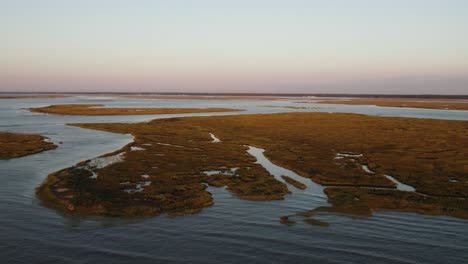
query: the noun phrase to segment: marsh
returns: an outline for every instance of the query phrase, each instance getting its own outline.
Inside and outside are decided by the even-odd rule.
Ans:
[[[180,247],[178,253],[212,262],[220,258],[247,261],[249,255],[261,256],[265,261],[273,260],[269,248],[282,249],[295,254],[275,254],[275,259],[289,260],[320,259],[316,254],[344,261],[352,257],[353,262],[372,260],[392,263],[396,254],[406,261],[417,260],[437,264],[437,255],[444,254],[453,262],[459,262],[467,257],[463,248],[467,223],[463,216],[466,211],[466,178],[465,165],[467,111],[337,105],[327,106],[306,102],[303,108],[287,108],[298,105],[297,98],[270,101],[275,107],[264,107],[264,100],[199,100],[121,99],[104,102],[105,107],[174,108],[225,108],[246,109],[240,112],[118,116],[80,116],[52,115],[30,112],[26,108],[63,104],[81,104],[84,96],[65,98],[3,99],[1,107],[1,130],[15,133],[38,134],[48,138],[57,145],[55,149],[19,158],[1,161],[0,172],[3,183],[1,189],[2,226],[11,228],[3,232],[2,245],[13,244],[33,249],[14,256],[20,261],[30,260],[39,252],[51,252],[62,257],[78,254],[86,259],[95,261],[97,256],[105,262],[126,262],[129,258],[143,262],[175,258],[165,248],[189,243],[191,247]],[[82,174],[95,181],[103,181],[129,197],[138,198],[149,194],[154,200],[174,191],[191,196],[197,193],[199,198],[185,210],[177,210],[178,202],[146,214],[146,210],[127,210],[133,217],[91,213],[51,206],[37,198],[35,191],[51,173],[82,165],[91,171],[81,170]],[[268,162],[257,163],[262,157],[249,155],[249,146],[261,149]],[[400,192],[397,185],[385,175],[414,188],[417,192]],[[301,190],[286,182],[282,175],[290,177],[306,185],[307,189]],[[125,256],[101,255],[101,251],[125,250]],[[437,172],[437,177],[419,177],[426,170]],[[69,186],[62,186],[57,191],[69,191]],[[86,241],[91,247],[79,246]],[[169,179],[179,184],[171,186]],[[157,189],[165,185],[164,193]],[[388,248],[387,243],[398,243]],[[131,193],[124,190],[142,190]],[[233,256],[233,251],[243,254]],[[277,171],[271,171],[271,163]],[[436,165],[433,171],[429,164]]]

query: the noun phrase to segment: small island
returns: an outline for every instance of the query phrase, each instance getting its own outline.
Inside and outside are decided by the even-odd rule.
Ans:
[[[46,138],[40,135],[32,134],[20,134],[14,133],[0,132],[0,159],[9,159],[16,158],[38,153],[44,151],[48,150],[55,149],[57,146],[51,142],[46,141]]]
[[[286,178],[286,183],[275,178],[247,152],[249,145],[265,149],[265,156],[275,164],[293,171],[299,175],[323,186],[331,206],[317,208],[291,216],[283,216],[280,221],[289,224],[296,222],[293,218],[302,217],[306,223],[326,224],[312,218],[316,213],[337,213],[367,217],[377,210],[411,212],[468,218],[468,173],[466,165],[468,154],[468,122],[443,120],[385,117],[338,113],[281,113],[283,114],[218,116],[159,119],[143,123],[95,123],[71,124],[78,127],[134,135],[134,142],[113,153],[82,162],[74,166],[51,174],[37,190],[37,194],[45,206],[87,215],[128,216],[195,213],[214,203],[211,193],[207,191],[207,186],[224,187],[241,199],[256,200],[272,200],[285,199],[290,191],[290,184],[300,189],[305,187]]]
[[[197,113],[225,112],[242,111],[241,109],[225,108],[118,108],[104,107],[104,105],[98,104],[61,104],[59,105],[53,105],[44,107],[32,108],[27,109],[33,112],[64,115],[81,115],[92,116],[115,115],[145,115],[168,114]]]

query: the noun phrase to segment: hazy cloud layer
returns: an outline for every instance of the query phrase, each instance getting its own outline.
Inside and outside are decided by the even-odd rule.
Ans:
[[[378,1],[372,0],[338,1],[289,0],[285,1],[248,0],[230,1],[204,0],[144,1],[84,0],[80,1],[19,0],[15,1],[0,1],[0,91],[66,91],[235,92],[334,93],[411,93],[468,94],[468,2],[453,0],[412,0]]]

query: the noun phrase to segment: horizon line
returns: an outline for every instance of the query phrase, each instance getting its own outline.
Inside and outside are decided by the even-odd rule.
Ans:
[[[199,92],[107,92],[103,91],[97,92],[66,92],[52,91],[30,92],[23,91],[17,92],[0,92],[1,95],[18,94],[52,94],[75,95],[152,95],[178,95],[182,96],[186,95],[211,96],[269,96],[296,97],[305,97],[309,96],[322,97],[369,97],[380,98],[378,97],[387,98],[436,98],[459,99],[468,99],[468,94],[437,94],[433,93],[415,94],[407,94],[363,93],[246,93],[238,92],[240,93],[232,92],[221,93]]]

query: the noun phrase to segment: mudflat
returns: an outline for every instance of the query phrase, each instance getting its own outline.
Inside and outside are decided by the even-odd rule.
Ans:
[[[412,212],[468,218],[468,122],[462,121],[385,117],[338,113],[283,113],[279,114],[196,117],[160,119],[145,123],[101,123],[71,124],[79,127],[117,133],[132,134],[135,138],[134,142],[113,153],[97,159],[85,161],[50,175],[37,190],[37,194],[46,206],[92,215],[156,215],[162,213],[176,214],[195,213],[213,204],[212,196],[206,189],[206,185],[225,188],[242,199],[257,200],[271,200],[284,199],[289,192],[288,185],[277,180],[251,156],[246,152],[249,145],[265,149],[264,155],[274,163],[324,186],[331,206],[317,208],[291,216],[283,216],[279,221],[289,224],[294,223],[293,217],[303,217],[307,223],[327,225],[312,218],[317,213],[339,213],[364,217],[371,216],[373,211],[384,210]],[[399,185],[411,185],[411,191],[399,189]],[[97,165],[110,161],[106,166]]]

